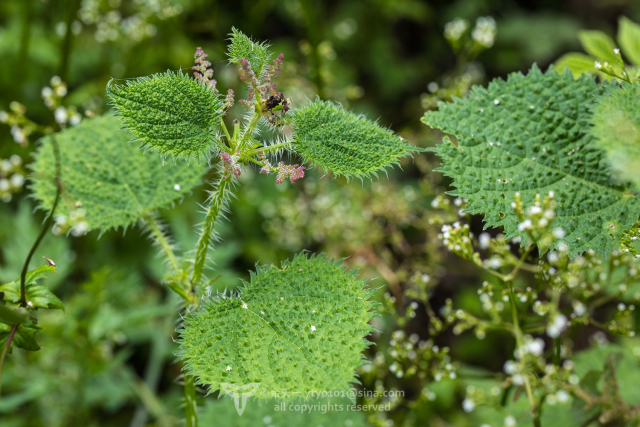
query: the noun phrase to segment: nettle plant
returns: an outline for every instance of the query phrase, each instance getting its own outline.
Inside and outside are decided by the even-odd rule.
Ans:
[[[208,387],[209,392],[257,383],[260,388],[256,398],[304,397],[304,392],[348,390],[356,368],[363,363],[362,351],[369,345],[365,338],[372,330],[372,290],[353,272],[323,255],[299,254],[279,268],[273,265],[258,267],[248,283],[231,292],[212,293],[208,256],[216,239],[216,224],[228,211],[230,198],[244,169],[257,164],[261,174],[275,174],[277,184],[303,178],[307,167],[273,160],[285,152],[300,156],[306,164],[348,179],[371,177],[416,149],[389,130],[334,103],[318,99],[295,108],[291,100],[276,90],[274,80],[280,73],[284,54],[274,57],[267,44],[255,42],[234,28],[228,50],[229,62],[235,66],[248,88],[247,98],[240,100],[247,114],[228,128],[224,118],[234,101],[234,92],[220,96],[206,55],[199,47],[195,53],[194,79],[181,71],[172,71],[121,83],[110,81],[106,90],[117,113],[83,121],[80,125],[57,134],[51,144],[42,144],[33,166],[33,193],[42,208],[52,213],[57,208],[57,232],[81,231],[118,229],[141,222],[168,262],[164,282],[185,301],[177,339],[184,370],[186,425],[197,425],[196,384]],[[195,248],[179,252],[158,220],[158,209],[171,204],[194,189],[211,166],[218,174],[203,208],[204,216]],[[24,348],[23,341],[9,338],[8,348],[12,345]],[[271,140],[260,137],[266,133],[278,135]],[[28,308],[22,299],[7,299]],[[57,308],[57,300],[42,302]],[[16,337],[28,326],[19,325]],[[37,280],[29,275],[27,284]],[[35,301],[27,291],[26,300]],[[138,141],[145,151],[135,148]]]
[[[590,75],[573,76],[567,68],[561,74],[551,68],[545,73],[535,66],[525,75],[514,72],[506,81],[494,80],[487,88],[473,87],[467,98],[439,104],[439,110],[426,112],[422,122],[447,134],[443,143],[431,149],[443,160],[439,171],[452,178],[460,221],[443,225],[440,237],[449,250],[483,270],[488,278],[478,291],[478,311],[457,309],[450,300],[437,316],[431,309],[430,332],[436,335],[451,326],[456,335],[472,329],[478,339],[484,339],[488,331],[502,331],[514,336],[513,358],[504,364],[504,372],[489,380],[468,380],[463,408],[486,426],[553,426],[638,425],[640,421],[640,400],[637,393],[640,347],[633,338],[638,328],[635,306],[640,300],[636,240],[639,234],[640,200],[637,162],[640,122],[640,86],[625,69],[620,50],[612,46],[610,56],[618,58],[615,69],[593,62],[591,71],[608,73],[610,79],[599,83]],[[469,214],[484,214],[485,227],[503,228],[500,234],[484,232],[477,236],[470,232]],[[573,353],[574,336],[587,327],[601,330],[592,335],[591,348]],[[619,336],[618,343],[605,346],[610,336]],[[445,198],[434,199],[433,207],[443,207]],[[640,31],[633,46],[640,46]]]

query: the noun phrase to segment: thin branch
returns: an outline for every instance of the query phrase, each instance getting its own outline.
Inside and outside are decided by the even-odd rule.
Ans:
[[[62,190],[62,184],[60,179],[61,173],[60,155],[58,146],[54,135],[51,133],[50,137],[55,158],[56,178],[55,176],[56,194],[52,208],[47,218],[39,235],[33,245],[26,259],[21,273],[20,292],[20,298],[19,302],[20,306],[24,307],[27,305],[26,296],[26,275],[30,261],[37,248],[51,226],[54,214],[59,201]]]
[[[4,348],[0,357],[0,391],[1,393],[2,379],[2,375],[4,363],[6,356],[11,345],[13,339],[15,335],[18,325],[13,325],[13,326],[11,330],[6,344]]]

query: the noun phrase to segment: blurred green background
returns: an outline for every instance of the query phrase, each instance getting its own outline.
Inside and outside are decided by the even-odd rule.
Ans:
[[[191,67],[196,47],[201,46],[213,62],[219,89],[247,93],[224,55],[227,35],[233,26],[258,40],[269,40],[275,52],[285,53],[285,65],[277,86],[298,105],[318,95],[375,118],[421,148],[436,144],[439,137],[418,122],[442,87],[463,95],[469,83],[482,84],[513,71],[526,71],[534,61],[544,69],[565,52],[580,50],[577,33],[580,29],[598,29],[614,35],[620,15],[640,22],[640,3],[636,0],[461,0],[457,1],[377,0],[242,0],[221,2],[202,0],[4,0],[0,1],[0,110],[9,110],[12,100],[25,105],[27,117],[43,125],[55,124],[53,113],[42,102],[41,91],[55,74],[68,84],[64,105],[99,115],[109,110],[104,88],[111,78],[124,79]],[[138,227],[99,235],[95,232],[80,237],[48,234],[32,263],[39,266],[42,254],[56,261],[60,273],[46,282],[66,305],[66,311],[42,314],[39,342],[44,348],[32,355],[17,349],[7,360],[0,403],[0,426],[119,426],[170,425],[180,419],[180,365],[173,354],[178,303],[159,282],[164,270],[154,248]],[[478,271],[446,253],[437,243],[431,201],[448,186],[434,170],[437,161],[429,154],[419,154],[374,183],[350,183],[311,171],[300,183],[274,186],[273,180],[250,172],[242,173],[242,186],[220,231],[224,239],[215,252],[219,289],[236,287],[256,263],[278,262],[303,249],[350,257],[347,262],[402,302],[404,290],[425,274],[438,286],[430,290],[435,308],[450,297],[464,305],[482,281]],[[460,409],[460,387],[453,382],[434,386],[435,402],[416,377],[402,380],[381,373],[362,375],[365,385],[405,389],[405,399],[383,418],[373,413],[367,421],[380,425],[431,425],[477,425]],[[14,281],[44,218],[29,195],[28,183],[0,203],[0,282]],[[445,24],[460,17],[472,23],[487,15],[496,20],[496,42],[470,62],[456,56],[443,35]],[[497,332],[480,341],[471,335],[438,337],[440,345],[450,345],[453,356],[469,366],[499,371],[508,355]],[[161,213],[179,247],[192,248],[196,238],[193,227],[202,219],[198,205],[205,197],[206,184],[180,204]],[[8,125],[0,127],[0,159],[18,155],[24,165],[30,161],[40,135],[32,134],[27,145],[15,143]],[[399,321],[388,316],[376,325],[383,333],[372,338],[378,343],[367,356],[374,359]],[[420,309],[401,329],[427,340],[426,314]],[[204,425],[240,425],[228,408],[207,419]],[[266,425],[277,422],[268,415],[254,416]],[[213,408],[217,404],[211,396],[200,403]],[[338,425],[357,425],[367,417],[361,417]],[[229,117],[243,113],[238,104]]]

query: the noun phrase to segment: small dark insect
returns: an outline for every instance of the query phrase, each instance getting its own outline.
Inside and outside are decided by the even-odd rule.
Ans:
[[[282,93],[277,94],[279,95],[273,95],[266,100],[265,102],[265,106],[266,106],[268,110],[271,110],[278,106],[284,99],[284,97]]]

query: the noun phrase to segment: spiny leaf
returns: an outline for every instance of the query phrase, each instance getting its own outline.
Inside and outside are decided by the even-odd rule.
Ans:
[[[30,302],[33,308],[39,308],[60,309],[64,310],[64,306],[57,296],[50,292],[46,285],[37,284],[37,280],[46,277],[45,274],[51,272],[56,272],[56,268],[48,265],[43,265],[32,271],[28,272],[25,278],[25,289],[27,302]],[[0,292],[5,292],[4,300],[17,304],[20,299],[20,279],[0,286]]]
[[[158,157],[145,155],[132,144],[127,144],[129,137],[126,131],[118,130],[119,119],[109,115],[84,121],[78,126],[63,131],[56,136],[60,150],[62,170],[61,179],[64,191],[56,213],[65,215],[68,219],[70,212],[83,208],[89,230],[98,229],[105,231],[111,228],[126,227],[136,221],[146,212],[160,208],[187,194],[194,187],[200,184],[206,165],[168,164],[162,165]],[[51,209],[56,191],[53,181],[55,174],[55,163],[52,147],[45,137],[32,165],[34,183],[32,187],[35,197],[44,209]]]
[[[241,59],[246,59],[250,64],[255,75],[259,77],[265,64],[269,61],[273,54],[269,50],[269,46],[266,42],[258,43],[253,41],[243,33],[235,28],[232,28],[232,32],[229,34],[231,43],[229,45],[227,54],[229,58],[230,63],[236,63]]]
[[[222,382],[240,386],[259,382],[258,397],[269,397],[271,391],[290,390],[292,398],[310,390],[346,390],[353,379],[354,369],[363,363],[361,352],[369,345],[363,338],[373,330],[368,323],[373,314],[369,312],[374,303],[367,300],[372,291],[364,290],[365,281],[357,279],[355,271],[345,273],[342,263],[329,260],[323,255],[308,257],[300,253],[290,262],[285,262],[281,269],[271,265],[260,267],[238,296],[224,297],[205,303],[203,310],[191,314],[180,333],[180,354],[185,360],[186,372],[199,378],[199,384],[209,384],[211,391],[219,389]]]
[[[18,326],[11,343],[11,347],[8,349],[10,354],[13,346],[30,351],[36,351],[41,348],[37,343],[35,339],[35,333],[43,329],[42,328],[30,323],[23,323]],[[4,349],[7,343],[13,325],[9,325],[0,323],[0,349]]]
[[[621,87],[613,87],[608,95],[601,97],[593,110],[591,121],[593,125],[591,132],[596,138],[595,145],[606,152],[608,160],[617,176],[623,181],[629,181],[635,184],[636,188],[640,190],[640,85],[623,83]]]
[[[316,100],[292,112],[295,131],[293,142],[294,150],[313,165],[331,171],[338,176],[355,177],[371,176],[381,170],[413,151],[421,151],[418,148],[404,142],[401,137],[362,116],[346,111],[341,105],[326,101]]]
[[[118,86],[112,79],[107,86],[107,94],[111,99],[126,128],[138,139],[142,141],[144,147],[156,149],[163,156],[170,154],[176,157],[189,159],[203,157],[207,157],[214,146],[213,132],[219,127],[219,120],[222,115],[222,100],[213,90],[212,86],[197,81],[180,72],[169,72],[141,78]]]
[[[458,99],[449,104],[440,103],[438,112],[427,112],[423,118],[425,124],[457,136],[459,147],[447,140],[432,150],[442,158],[441,172],[453,178],[456,189],[452,194],[469,199],[468,212],[484,213],[487,226],[503,226],[508,238],[518,235],[527,243],[528,235],[518,229],[518,219],[510,206],[516,192],[520,192],[526,207],[532,205],[536,194],[544,195],[553,190],[557,204],[557,223],[566,233],[565,240],[574,256],[590,248],[601,254],[607,254],[615,248],[622,233],[633,226],[640,214],[640,201],[625,189],[610,182],[604,153],[596,147],[589,132],[589,105],[605,91],[605,86],[596,84],[593,78],[585,75],[575,80],[568,71],[560,75],[552,69],[544,75],[535,65],[526,77],[519,73],[510,74],[508,81],[494,80],[487,89],[474,87],[467,99]]]

